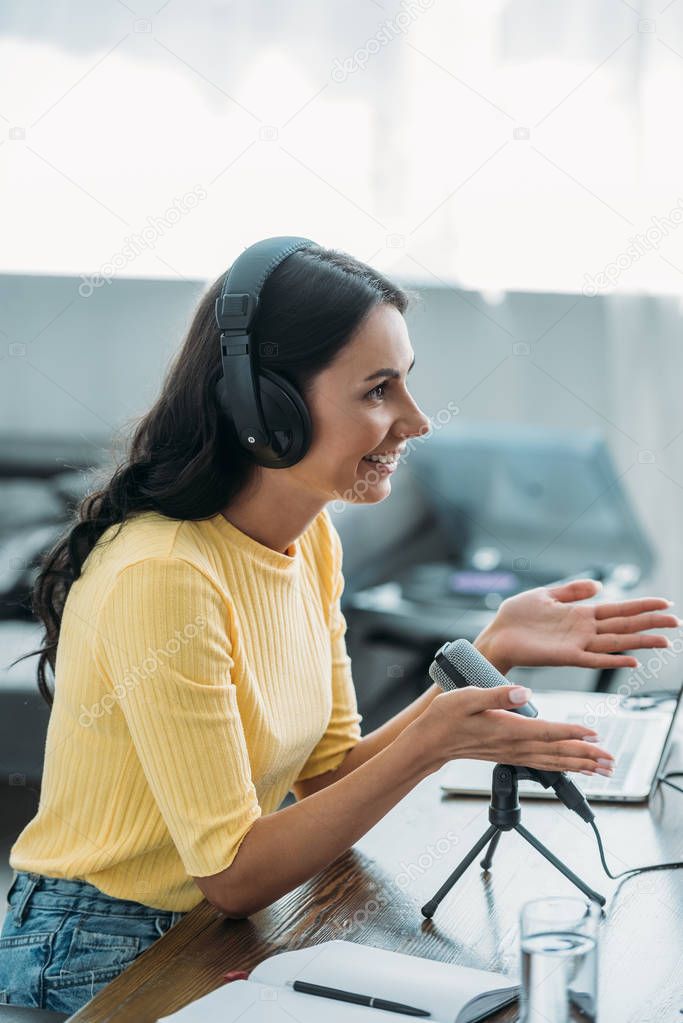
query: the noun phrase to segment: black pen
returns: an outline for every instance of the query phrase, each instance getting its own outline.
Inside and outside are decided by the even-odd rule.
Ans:
[[[316,995],[333,999],[419,1017],[429,1017],[431,1013],[425,1010],[367,995],[343,991],[302,981],[290,982],[293,989],[299,992]]]

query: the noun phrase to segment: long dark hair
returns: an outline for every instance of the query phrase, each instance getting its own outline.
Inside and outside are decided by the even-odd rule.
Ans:
[[[202,296],[183,343],[167,369],[157,401],[137,422],[123,459],[102,485],[85,496],[75,510],[74,517],[51,550],[42,557],[31,595],[31,610],[44,624],[43,646],[18,659],[40,654],[37,670],[38,689],[50,707],[54,701],[46,680],[47,663],[54,673],[62,615],[71,584],[79,578],[84,561],[106,529],[143,510],[155,510],[169,518],[197,520],[215,516],[250,483],[256,467],[239,444],[233,427],[219,414],[213,391],[222,371],[214,308],[224,277],[223,273]],[[261,366],[281,373],[306,397],[313,378],[332,363],[339,352],[352,340],[365,318],[376,305],[387,302],[404,314],[416,293],[403,290],[369,266],[340,251],[316,246],[290,254],[265,280],[251,333]]]

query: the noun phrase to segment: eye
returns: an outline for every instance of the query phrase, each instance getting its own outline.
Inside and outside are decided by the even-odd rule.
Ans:
[[[388,381],[384,381],[377,385],[370,391],[366,394],[366,398],[372,399],[373,398],[380,400],[384,397],[384,393],[382,389],[385,388]],[[382,394],[377,393],[382,390]]]

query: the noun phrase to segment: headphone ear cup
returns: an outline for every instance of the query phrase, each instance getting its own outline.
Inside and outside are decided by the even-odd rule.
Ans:
[[[279,448],[262,448],[256,453],[259,463],[265,467],[284,468],[295,464],[303,458],[310,446],[312,438],[312,424],[307,406],[294,386],[282,376],[264,368],[259,370],[258,381],[264,419],[268,429],[274,436]]]

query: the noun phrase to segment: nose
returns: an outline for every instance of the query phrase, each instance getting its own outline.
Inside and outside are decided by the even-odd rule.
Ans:
[[[426,416],[412,398],[410,398],[411,410],[400,421],[396,432],[404,438],[408,438],[414,436],[422,436],[429,432],[431,424],[428,416]]]

